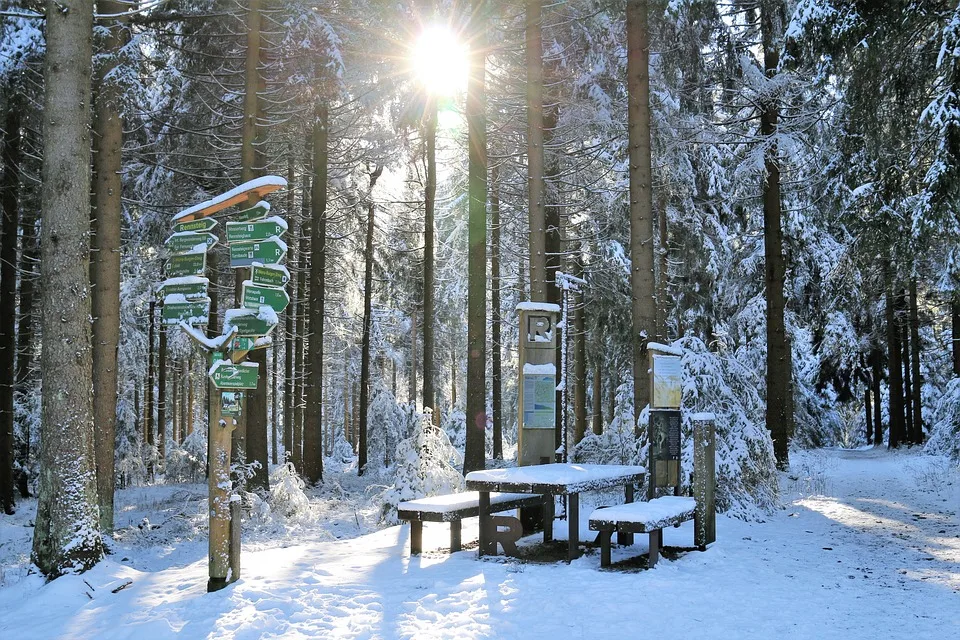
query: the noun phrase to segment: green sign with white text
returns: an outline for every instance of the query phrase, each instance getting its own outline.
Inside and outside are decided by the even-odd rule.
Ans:
[[[245,308],[258,309],[262,306],[268,306],[278,313],[282,312],[289,304],[290,298],[284,289],[264,286],[254,285],[249,281],[245,281],[242,288],[242,303]]]
[[[279,237],[285,234],[287,230],[286,225],[278,218],[274,217],[269,219],[256,222],[230,222],[226,223],[226,237],[228,243],[262,241],[275,236]]]
[[[176,254],[188,253],[200,249],[205,251],[210,249],[217,244],[218,240],[214,234],[204,232],[200,233],[194,232],[180,232],[172,235],[166,240],[165,244],[169,251]]]
[[[174,224],[174,233],[191,232],[211,232],[218,224],[217,220],[209,217],[182,223]]]
[[[283,287],[290,281],[290,275],[286,268],[280,267],[273,267],[260,264],[252,265],[251,278],[251,282],[255,285],[260,285],[274,287]]]
[[[239,336],[263,336],[268,334],[276,327],[276,323],[272,323],[262,319],[256,311],[249,310],[249,313],[238,314],[232,311],[230,316],[225,322],[226,324],[237,328]]]
[[[278,239],[271,239],[260,242],[244,242],[230,245],[231,268],[251,266],[254,262],[265,264],[278,264],[283,261],[286,255],[286,246]]]
[[[231,216],[235,221],[242,222],[248,222],[263,219],[269,212],[270,208],[265,202],[251,208],[243,210],[234,214]]]
[[[182,295],[187,299],[195,299],[208,297],[208,279],[193,276],[182,278],[173,278],[169,279],[160,285],[157,292],[159,298],[163,298],[169,295],[176,294]]]
[[[162,323],[165,325],[174,325],[184,322],[191,326],[196,325],[204,325],[208,323],[209,319],[210,304],[211,302],[209,298],[202,298],[204,299],[185,301],[165,301],[162,307],[161,314]]]
[[[203,276],[206,268],[206,252],[195,252],[178,255],[174,255],[168,258],[166,268],[166,273],[167,277]]]
[[[213,365],[209,377],[217,389],[256,389],[258,378],[258,364],[246,362],[234,364],[226,360],[222,360]]]

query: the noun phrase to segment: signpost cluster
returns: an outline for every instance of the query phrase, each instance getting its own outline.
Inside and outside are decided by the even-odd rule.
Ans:
[[[278,323],[277,315],[287,307],[290,300],[285,288],[291,276],[283,264],[288,248],[280,238],[287,232],[287,223],[278,216],[269,216],[270,204],[262,200],[250,207],[232,214],[224,226],[231,268],[251,268],[251,278],[243,282],[240,307],[225,312],[223,333],[208,338],[210,308],[209,281],[206,276],[207,254],[221,242],[216,230],[219,224],[212,216],[238,204],[245,203],[286,187],[286,180],[277,176],[266,176],[245,183],[213,199],[180,212],[173,218],[173,233],[167,240],[166,279],[158,286],[158,295],[163,301],[161,316],[163,324],[180,326],[210,356],[208,445],[209,449],[209,510],[210,526],[208,591],[216,591],[239,578],[239,510],[231,507],[230,451],[231,433],[244,416],[247,390],[258,388],[258,364],[242,361],[250,351],[271,345],[270,334]]]

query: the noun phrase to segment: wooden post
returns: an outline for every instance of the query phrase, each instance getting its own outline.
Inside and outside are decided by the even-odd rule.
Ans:
[[[716,523],[715,500],[716,479],[715,472],[715,416],[711,413],[698,413],[691,416],[693,423],[694,451],[693,491],[696,502],[694,529],[695,545],[701,550],[705,550],[706,546],[716,540]]]
[[[207,589],[209,593],[226,587],[230,563],[230,498],[231,490],[230,467],[231,434],[235,426],[235,422],[231,417],[221,418],[221,392],[209,381],[209,413],[210,417],[208,436],[210,451],[210,466],[208,484],[210,521],[209,526],[209,579]]]

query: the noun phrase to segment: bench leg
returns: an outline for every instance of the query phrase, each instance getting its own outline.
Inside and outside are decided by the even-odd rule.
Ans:
[[[486,491],[479,491],[479,547],[478,552],[480,556],[487,555],[496,555],[497,553],[492,521],[490,510],[490,493]],[[491,549],[491,542],[494,542]]]
[[[411,528],[410,535],[410,550],[411,556],[418,555],[422,552],[422,527],[423,525],[421,521],[411,521],[410,524]]]
[[[628,546],[634,544],[634,537],[633,533],[629,533],[618,531],[617,534],[617,541],[619,545]],[[634,484],[627,484],[625,487],[625,503],[630,503],[634,502]]]
[[[553,495],[545,495],[543,505],[543,537],[544,543],[550,543],[553,539],[553,527],[554,519],[555,499]]]
[[[451,553],[459,552],[462,548],[462,539],[461,535],[462,529],[462,520],[454,520],[450,522],[450,549]]]
[[[649,543],[648,564],[648,568],[653,568],[656,564],[659,558],[662,541],[662,530],[657,529],[649,532]]]
[[[568,511],[567,515],[568,519],[568,561],[575,560],[579,555],[579,494],[573,493],[568,495]]]
[[[608,530],[601,530],[599,533],[601,549],[600,566],[603,567],[609,567],[611,564],[611,543],[612,531]]]

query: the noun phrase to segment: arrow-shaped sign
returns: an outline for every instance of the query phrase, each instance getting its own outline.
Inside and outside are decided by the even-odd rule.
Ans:
[[[210,301],[209,297],[196,300],[188,300],[181,294],[172,294],[164,298],[161,314],[162,324],[167,325],[175,325],[183,322],[189,325],[205,325],[209,322]]]
[[[287,252],[287,245],[279,238],[274,236],[264,241],[258,242],[244,242],[230,245],[231,268],[251,266],[254,262],[265,264],[277,264],[283,261]]]
[[[199,232],[185,231],[172,234],[166,241],[165,244],[170,252],[175,254],[179,254],[210,250],[218,241],[217,237],[213,234],[205,232]]]
[[[225,312],[224,327],[225,332],[234,326],[238,331],[239,336],[264,336],[270,333],[278,324],[277,315],[267,308],[270,315],[265,315],[258,310],[246,309],[231,309]]]
[[[189,232],[210,232],[219,224],[218,221],[212,218],[202,218],[193,221],[176,224],[174,226],[174,233]]]
[[[208,279],[204,277],[192,276],[168,278],[159,286],[157,291],[158,297],[163,298],[172,294],[179,294],[183,295],[185,299],[195,299],[208,297]]]
[[[280,265],[268,266],[258,263],[252,264],[251,281],[254,285],[261,285],[275,287],[284,287],[290,280],[290,274],[286,267]]]
[[[256,389],[258,378],[258,364],[254,362],[246,362],[235,364],[228,360],[218,360],[210,367],[209,376],[215,387],[222,389]]]
[[[269,213],[271,209],[271,205],[265,201],[261,201],[252,207],[230,215],[233,221],[240,222],[250,222],[260,220],[266,217]]]
[[[251,281],[247,280],[242,284],[242,303],[244,307],[251,309],[258,309],[262,306],[267,306],[273,309],[276,313],[280,313],[288,306],[290,299],[288,295],[284,289],[259,285],[254,285]]]
[[[167,261],[166,270],[166,274],[171,277],[198,276],[203,276],[206,268],[206,254],[204,250],[200,252],[194,252],[171,256]]]
[[[274,216],[258,222],[226,222],[226,237],[228,243],[260,241],[273,237],[279,237],[285,234],[288,228],[287,223],[277,216]]]

